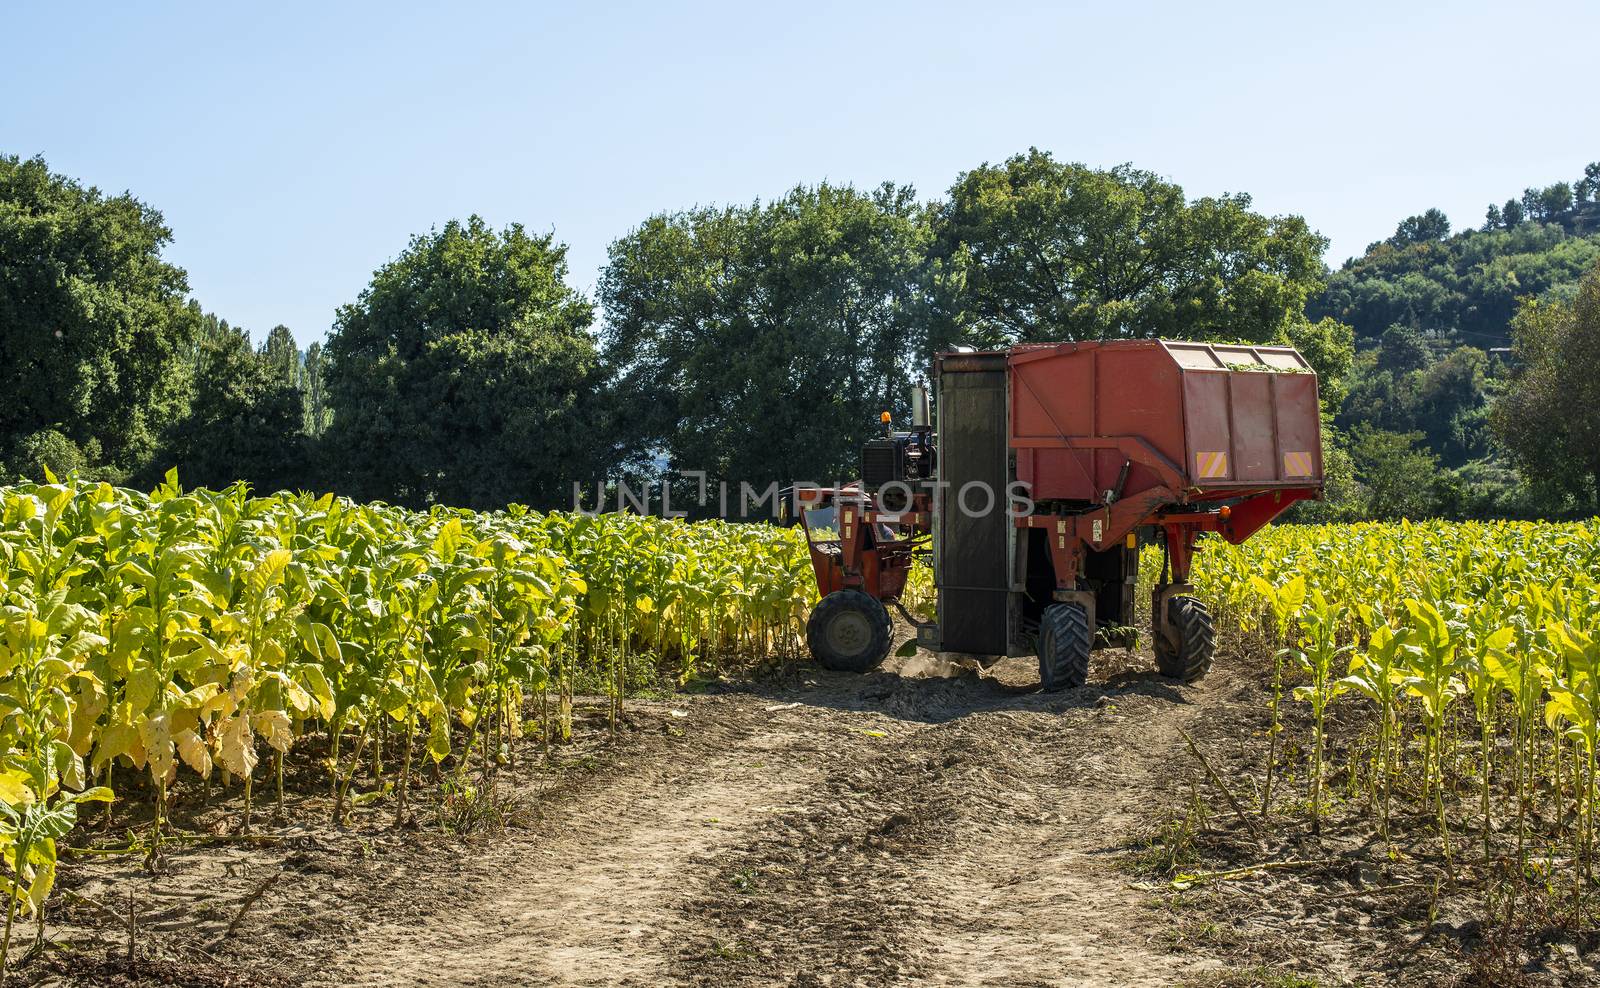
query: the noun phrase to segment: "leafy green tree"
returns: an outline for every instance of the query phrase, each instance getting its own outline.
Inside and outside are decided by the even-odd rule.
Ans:
[[[1315,323],[1303,321],[1291,325],[1287,332],[1288,342],[1295,346],[1317,374],[1319,390],[1325,420],[1331,420],[1342,406],[1347,393],[1347,379],[1353,367],[1355,357],[1354,336],[1352,328],[1331,318],[1326,317]]]
[[[1307,296],[1321,286],[1326,240],[1311,231],[1300,216],[1269,218],[1253,212],[1246,194],[1186,201],[1182,188],[1127,165],[1104,171],[1058,161],[1036,148],[996,166],[986,164],[960,176],[937,214],[935,254],[958,289],[957,328],[979,343],[1148,337],[1278,341],[1301,317]]]
[[[314,439],[320,438],[326,429],[331,416],[326,387],[326,364],[321,343],[314,340],[305,350],[304,367],[306,418],[305,432]]]
[[[1439,472],[1438,459],[1432,452],[1419,446],[1423,437],[1420,433],[1396,433],[1361,425],[1351,432],[1351,453],[1355,476],[1365,495],[1365,517],[1384,520],[1419,519],[1431,516],[1436,512],[1434,485]]]
[[[1543,188],[1530,188],[1525,190],[1522,200],[1523,210],[1527,217],[1533,220],[1543,222],[1560,222],[1566,218],[1572,206],[1572,189],[1567,183],[1559,182]]]
[[[1433,357],[1426,337],[1419,331],[1409,326],[1397,323],[1385,330],[1380,340],[1379,355],[1382,364],[1393,372],[1408,373],[1424,370],[1432,361]]]
[[[141,467],[153,451],[160,428],[182,415],[191,386],[183,358],[196,331],[195,314],[184,302],[188,287],[184,272],[160,257],[171,236],[159,213],[127,194],[111,197],[50,171],[44,160],[0,155],[0,394],[0,455],[15,461],[32,438],[53,432],[52,446],[69,443],[87,463],[107,466],[113,475]]]
[[[1515,374],[1490,413],[1494,431],[1520,467],[1532,479],[1573,496],[1579,504],[1600,505],[1600,266],[1599,262],[1582,281],[1572,304],[1526,301],[1513,322]]]
[[[1443,462],[1455,466],[1487,454],[1487,383],[1488,357],[1481,349],[1463,345],[1449,351],[1413,380],[1416,423],[1424,433],[1427,446],[1438,454]]]
[[[83,450],[61,433],[52,429],[46,429],[32,434],[13,444],[7,465],[0,472],[0,484],[10,483],[18,479],[38,481],[46,469],[61,477],[73,471],[91,479],[100,471]]]
[[[1586,166],[1584,175],[1577,183],[1575,187],[1575,198],[1579,204],[1600,200],[1600,162],[1594,162]]]
[[[1417,433],[1446,466],[1455,467],[1488,454],[1487,404],[1489,360],[1480,348],[1430,341],[1417,331],[1397,325],[1385,332],[1380,346],[1359,352],[1348,380],[1349,394],[1337,419],[1340,427],[1353,428],[1360,426],[1401,434]]]
[[[731,482],[832,481],[856,476],[858,445],[876,431],[879,411],[905,412],[909,386],[939,342],[930,337],[925,259],[930,233],[912,189],[885,185],[871,192],[825,184],[795,189],[778,201],[655,216],[613,244],[599,289],[607,317],[604,339],[606,360],[618,373],[614,393],[626,404],[624,444],[637,461],[662,456],[677,470],[702,470]]]
[[[143,480],[150,484],[169,466],[176,466],[185,484],[220,488],[242,479],[261,492],[314,487],[303,427],[303,404],[299,386],[284,380],[281,367],[274,365],[269,355],[255,351],[245,330],[228,327],[225,321],[214,320],[197,347],[193,398],[188,413],[166,432],[159,459]]]
[[[1430,208],[1425,213],[1407,218],[1400,223],[1395,233],[1387,242],[1391,247],[1401,248],[1413,244],[1426,243],[1445,240],[1450,236],[1451,228],[1447,215],[1437,208]]]
[[[279,382],[287,386],[297,388],[301,387],[302,366],[300,353],[292,333],[287,327],[280,324],[274,327],[268,334],[260,350],[261,357],[270,374]]]
[[[566,248],[549,235],[531,236],[518,224],[497,233],[476,216],[413,238],[401,256],[378,270],[357,301],[340,309],[326,347],[326,388],[333,417],[324,439],[341,490],[361,499],[383,498],[410,505],[439,503],[486,509],[516,502],[542,507],[570,505],[572,481],[588,480],[600,470],[591,398],[599,384],[590,302],[567,284]]]

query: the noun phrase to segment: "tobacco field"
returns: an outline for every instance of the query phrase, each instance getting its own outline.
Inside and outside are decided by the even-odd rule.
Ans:
[[[1332,799],[1352,803],[1369,815],[1378,834],[1388,838],[1397,804],[1429,812],[1447,860],[1482,865],[1508,860],[1524,873],[1580,894],[1594,876],[1597,830],[1597,717],[1600,713],[1600,525],[1582,524],[1428,522],[1307,527],[1276,525],[1238,548],[1212,539],[1199,556],[1195,576],[1200,593],[1224,623],[1243,633],[1259,633],[1273,648],[1272,758],[1259,804],[1271,805],[1274,770],[1304,780],[1296,808],[1316,830]],[[1327,723],[1334,706],[1361,706],[1371,713],[1359,737],[1344,739],[1350,763],[1331,764]],[[1289,703],[1310,708],[1310,729],[1303,737],[1283,737],[1282,707]]]
[[[596,516],[436,509],[425,513],[322,496],[249,497],[245,488],[183,491],[171,478],[149,496],[104,485],[53,483],[0,489],[0,839],[7,893],[6,946],[19,913],[37,914],[55,883],[58,840],[71,830],[86,805],[116,799],[116,777],[145,772],[157,796],[150,845],[158,848],[166,827],[162,814],[169,790],[216,774],[245,783],[243,831],[251,827],[251,790],[274,782],[281,802],[284,763],[309,731],[332,737],[326,771],[338,814],[349,812],[357,762],[381,735],[400,740],[401,762],[388,767],[398,820],[406,811],[414,747],[436,763],[491,765],[530,724],[550,737],[568,734],[574,686],[608,695],[617,709],[634,675],[667,667],[681,679],[726,655],[758,657],[790,649],[814,592],[802,541],[784,529],[618,515]]]

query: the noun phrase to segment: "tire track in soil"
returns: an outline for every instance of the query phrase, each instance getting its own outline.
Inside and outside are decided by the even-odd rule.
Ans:
[[[1153,676],[1096,669],[1089,687],[1060,694],[1040,694],[1029,662],[1008,659],[983,676],[922,655],[865,677],[815,673],[803,686],[633,704],[683,736],[653,739],[621,755],[604,780],[547,808],[532,831],[465,854],[458,874],[429,876],[445,907],[405,910],[326,953],[338,959],[311,983],[325,985],[924,985],[1170,985],[1196,965],[1166,953],[1156,939],[1162,920],[1118,871],[1114,853],[1167,802],[1162,771],[1182,758],[1177,731],[1200,713],[1215,685],[1181,689]],[[681,720],[666,717],[667,706],[688,712]]]
[[[828,973],[847,974],[852,983],[886,984],[913,977],[922,970],[925,952],[914,947],[904,934],[925,906],[916,894],[918,857],[944,838],[960,816],[946,773],[964,760],[929,748],[918,731],[900,740],[884,729],[885,739],[864,745],[859,727],[854,738],[842,735],[833,752],[836,765],[813,791],[805,806],[778,816],[754,839],[718,858],[699,862],[711,874],[698,897],[685,905],[698,930],[681,952],[675,973],[682,982],[695,985],[758,983],[824,984]]]
[[[1166,804],[1151,795],[1166,788],[1159,771],[1166,757],[1180,758],[1178,728],[1196,712],[1144,694],[1118,697],[1114,712],[1076,717],[1054,725],[1035,717],[1021,730],[1040,755],[1022,761],[1015,800],[978,828],[979,838],[963,846],[950,846],[931,869],[933,886],[946,894],[954,921],[929,933],[940,944],[938,973],[926,983],[952,985],[1089,985],[1167,986],[1207,965],[1169,956],[1155,936],[1165,918],[1154,914],[1145,896],[1129,888],[1130,877],[1117,868],[1117,857],[1129,838],[1151,822],[1152,811]]]
[[[858,688],[860,700],[881,704],[881,715],[856,713],[857,724],[835,748],[833,766],[809,805],[773,819],[764,833],[704,864],[712,875],[687,907],[701,930],[684,947],[674,972],[685,983],[697,985],[1166,985],[1204,965],[1171,957],[1152,939],[1161,921],[1116,868],[1116,852],[1150,817],[1152,789],[1164,789],[1160,768],[1178,753],[1178,729],[1197,714],[1182,691],[1151,676],[1122,677],[1122,684],[1047,696],[997,680],[968,675],[958,679],[889,679],[887,692]],[[1004,662],[994,672],[1028,684],[1032,671]],[[824,692],[816,702],[854,706]],[[886,735],[877,742],[861,740],[873,728]]]
[[[665,904],[682,894],[685,859],[729,840],[805,788],[816,772],[803,739],[753,725],[732,705],[705,698],[669,705],[694,711],[681,730],[694,732],[692,743],[659,745],[657,751],[624,756],[634,762],[599,786],[545,813],[531,835],[507,838],[486,852],[467,850],[461,873],[438,885],[437,893],[448,898],[444,909],[419,909],[365,930],[338,954],[333,966],[308,982],[314,985],[653,985],[661,983],[660,962],[680,934]]]

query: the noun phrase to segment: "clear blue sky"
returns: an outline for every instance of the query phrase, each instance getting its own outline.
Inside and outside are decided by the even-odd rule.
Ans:
[[[1403,216],[1439,205],[1458,227],[1480,223],[1484,206],[1533,185],[1572,179],[1600,153],[1595,53],[1600,3],[1461,3],[1217,4],[790,3],[321,3],[49,4],[14,6],[0,18],[0,152],[44,156],[54,169],[111,191],[129,190],[163,212],[176,236],[168,256],[186,269],[201,304],[257,335],[283,321],[303,344],[326,333],[333,316],[413,234],[476,211],[498,226],[515,220],[568,242],[574,283],[590,291],[609,243],[652,212],[778,195],[799,182],[912,183],[925,198],[942,193],[961,170],[1034,146],[1099,167],[1129,161],[1178,181],[1191,196],[1246,191],[1266,213],[1298,212],[1332,240],[1332,264],[1388,234]]]

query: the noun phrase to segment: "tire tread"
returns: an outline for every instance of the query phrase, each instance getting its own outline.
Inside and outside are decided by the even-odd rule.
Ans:
[[[1048,606],[1041,617],[1039,640],[1039,660],[1041,685],[1047,692],[1082,687],[1087,681],[1092,639],[1086,611],[1079,604],[1061,603]]]
[[[807,623],[807,643],[814,659],[825,668],[836,671],[863,673],[875,668],[887,655],[892,644],[893,634],[892,620],[883,604],[866,593],[856,590],[841,590],[828,594],[813,609]],[[845,609],[858,610],[866,614],[872,624],[873,634],[871,647],[859,656],[841,656],[830,651],[827,645],[825,628],[834,615]]]
[[[1189,596],[1175,596],[1168,602],[1169,618],[1178,631],[1179,647],[1175,652],[1156,634],[1154,643],[1158,669],[1162,675],[1188,683],[1193,683],[1204,677],[1211,670],[1215,649],[1215,630],[1209,611],[1199,599]]]

